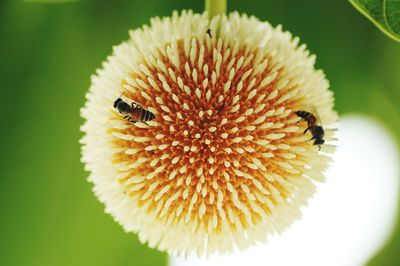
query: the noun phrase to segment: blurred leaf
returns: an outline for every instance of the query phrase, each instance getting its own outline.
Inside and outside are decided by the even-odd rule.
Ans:
[[[349,0],[352,5],[359,11],[375,24],[378,28],[388,36],[396,41],[400,42],[400,0]]]
[[[76,2],[80,0],[23,0],[23,2],[30,3],[41,3],[50,4],[55,3],[55,4],[59,3],[63,3]]]

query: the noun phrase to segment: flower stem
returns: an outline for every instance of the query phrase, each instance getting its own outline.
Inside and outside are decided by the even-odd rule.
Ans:
[[[210,21],[214,16],[218,15],[222,15],[226,13],[227,1],[228,0],[205,0],[205,9],[208,13],[208,14]]]

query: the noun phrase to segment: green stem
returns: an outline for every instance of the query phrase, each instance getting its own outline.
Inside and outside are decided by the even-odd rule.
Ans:
[[[226,13],[227,1],[228,0],[205,0],[205,9],[208,13],[208,14],[210,21],[214,16],[218,15],[222,15]]]

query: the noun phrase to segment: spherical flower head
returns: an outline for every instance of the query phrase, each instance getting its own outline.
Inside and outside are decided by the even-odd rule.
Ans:
[[[92,84],[86,96],[87,101],[81,112],[86,121],[82,127],[82,160],[90,174],[89,180],[94,184],[94,192],[114,219],[128,232],[137,232],[141,241],[172,254],[206,254],[230,252],[236,248],[243,249],[266,239],[269,235],[280,232],[301,216],[300,209],[314,192],[315,181],[321,181],[329,160],[328,154],[334,150],[332,124],[338,119],[333,107],[333,96],[323,72],[314,70],[315,58],[291,34],[258,19],[234,13],[209,20],[206,13],[198,14],[183,11],[180,15],[175,12],[171,17],[151,19],[151,25],[130,32],[130,39],[115,47],[112,54],[92,78]],[[131,113],[121,113],[114,101],[119,98],[130,107]],[[325,135],[316,136],[319,141],[309,140],[317,134],[316,126],[324,127]],[[307,111],[308,117],[299,116],[300,111]],[[153,120],[141,113],[154,114]]]

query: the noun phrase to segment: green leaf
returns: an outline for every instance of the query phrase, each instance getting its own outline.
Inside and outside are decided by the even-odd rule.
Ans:
[[[63,3],[76,2],[80,0],[23,0],[23,2],[28,3],[38,3],[51,4],[55,3],[55,4],[59,3]]]
[[[378,28],[388,36],[394,40],[400,42],[400,0],[349,0],[352,5],[359,11],[375,24]]]

